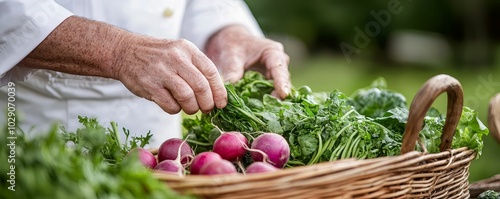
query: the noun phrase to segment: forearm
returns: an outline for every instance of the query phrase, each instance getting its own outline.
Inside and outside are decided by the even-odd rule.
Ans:
[[[108,77],[109,78],[116,78],[114,67],[114,63],[118,56],[119,46],[127,35],[132,34],[115,26],[79,17],[73,16],[68,18],[49,34],[47,38],[39,45],[26,57],[19,64],[26,67],[41,69],[45,69],[80,75]]]

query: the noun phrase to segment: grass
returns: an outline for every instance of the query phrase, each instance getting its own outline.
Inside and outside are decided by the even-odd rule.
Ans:
[[[353,61],[349,65],[343,57],[325,56],[317,56],[301,63],[291,64],[290,69],[292,82],[295,86],[308,85],[315,91],[329,91],[337,89],[349,95],[359,88],[367,86],[377,77],[384,77],[387,81],[389,89],[402,93],[410,103],[416,93],[426,80],[437,74],[448,74],[460,81],[464,92],[464,105],[478,111],[481,120],[487,126],[487,115],[489,99],[497,93],[500,93],[500,79],[496,78],[500,75],[500,71],[496,70],[458,70],[450,67],[432,68],[426,68],[415,66],[400,65],[386,66],[374,65],[370,63],[358,61]],[[500,149],[500,143],[496,142],[490,134],[484,140],[484,147],[482,156],[471,163],[469,180],[472,182],[490,177],[496,174],[500,174],[500,156],[497,154]],[[433,105],[442,112],[446,112],[446,95],[440,95]]]

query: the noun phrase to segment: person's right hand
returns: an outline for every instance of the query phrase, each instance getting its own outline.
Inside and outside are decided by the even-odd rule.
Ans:
[[[181,109],[188,114],[193,114],[200,110],[203,112],[210,112],[214,107],[222,108],[226,106],[227,102],[227,94],[220,76],[214,63],[193,44],[186,40],[161,40],[144,36],[129,34],[117,46],[114,52],[116,59],[112,65],[114,72],[113,77],[120,81],[133,93],[156,103],[164,110],[168,113],[173,114],[178,113]]]
[[[188,114],[193,114],[199,110],[207,112],[215,107],[222,108],[227,105],[227,94],[217,69],[212,61],[193,44],[185,40],[163,40],[132,33],[108,24],[76,16],[70,16],[55,29],[27,56],[19,64],[23,66],[38,69],[45,69],[79,75],[96,76],[115,79],[120,81],[134,94],[157,103],[167,113],[174,114],[182,110]]]

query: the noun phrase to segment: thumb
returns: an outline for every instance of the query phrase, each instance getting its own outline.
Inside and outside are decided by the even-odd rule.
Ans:
[[[234,57],[227,59],[226,60],[220,67],[221,67],[223,81],[226,82],[234,83],[242,78],[244,73],[244,61],[238,57],[234,56]]]

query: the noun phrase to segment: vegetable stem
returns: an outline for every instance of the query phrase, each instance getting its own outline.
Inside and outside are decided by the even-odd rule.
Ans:
[[[318,138],[318,148],[315,154],[311,160],[309,161],[308,165],[310,165],[316,163],[317,163],[317,162],[323,153],[324,152],[323,147],[323,145],[321,136],[321,132],[322,131],[316,133],[316,134]]]
[[[353,132],[351,135],[350,135],[348,139],[345,143],[345,147],[342,153],[341,158],[341,159],[345,159],[345,158],[349,157],[349,151],[350,153],[349,148],[350,150],[352,143],[353,145],[352,141],[355,135],[356,136],[358,133],[358,131]]]
[[[260,125],[264,126],[267,124],[265,123],[254,115],[255,114],[252,114],[244,110],[239,107],[237,107],[233,105],[233,107],[241,113],[248,117],[249,118],[256,122]]]
[[[191,143],[202,146],[212,146],[212,144],[210,143],[205,143],[190,139],[188,139],[187,142],[190,143]]]
[[[113,137],[114,135],[116,143],[118,146],[122,146],[120,140],[118,133],[118,127],[116,122],[112,121],[113,122],[110,122],[112,129]]]
[[[353,111],[354,113],[355,109],[352,109],[350,110],[346,113],[339,119],[344,120],[345,120],[347,116],[348,117]]]

